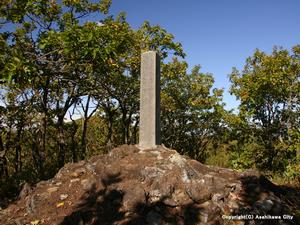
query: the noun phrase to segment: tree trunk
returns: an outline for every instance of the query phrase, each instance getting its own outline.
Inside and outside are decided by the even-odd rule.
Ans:
[[[31,147],[33,161],[34,163],[34,165],[38,173],[40,178],[43,179],[45,178],[45,173],[43,165],[43,161],[41,156],[39,152],[38,144],[37,144],[36,140],[33,140]]]
[[[108,131],[105,143],[107,144],[105,145],[111,144],[112,142],[113,126],[113,116],[111,112],[112,111],[107,111],[108,121],[107,120],[108,124]]]
[[[82,130],[81,143],[81,153],[80,157],[82,161],[85,158],[86,154],[86,142],[87,130],[88,120],[87,118],[83,118]]]
[[[77,148],[77,143],[75,137],[76,133],[78,129],[78,126],[76,122],[71,118],[72,122],[72,127],[73,125],[72,129],[71,140],[71,147],[72,157],[72,161],[73,163],[78,161]]]
[[[7,160],[4,152],[3,156],[1,151],[0,153],[0,179],[5,178],[3,179],[7,179],[8,177],[8,173]]]
[[[5,179],[8,178],[8,171],[7,164],[6,153],[4,149],[3,140],[2,142],[2,137],[0,134],[0,179],[3,178]]]
[[[126,120],[126,144],[131,144],[130,130],[131,120],[131,115],[129,115],[129,116]]]
[[[90,117],[88,115],[89,106],[91,98],[90,94],[89,96],[88,94],[87,101],[85,106],[84,108],[82,104],[82,108],[84,112],[84,117],[81,119],[83,119],[82,128],[81,145],[81,152],[80,157],[82,161],[85,158],[86,154],[86,138],[87,134],[88,120]]]
[[[105,142],[107,146],[110,145],[112,145],[113,140],[112,139],[113,133],[114,117],[116,110],[117,109],[111,109],[111,105],[109,101],[107,100],[105,105],[103,102],[102,106],[106,115],[106,120],[108,128],[108,130]]]
[[[124,108],[120,109],[122,110],[122,144],[127,144],[128,140],[127,137],[127,122],[126,117],[127,113],[125,109]]]
[[[21,144],[20,146],[21,139],[20,141],[22,132],[23,126],[22,122],[18,127],[17,134],[14,141],[16,143],[15,150],[15,163],[14,168],[15,166],[15,172],[16,174],[20,172],[21,172],[22,168],[21,151]]]
[[[137,133],[138,129],[136,128],[138,128],[139,120],[140,119],[136,118],[136,121],[133,127],[133,130],[131,140],[131,144],[137,144]]]
[[[41,148],[41,152],[45,154],[46,152],[46,145],[47,135],[48,117],[48,96],[49,90],[48,85],[49,87],[50,80],[51,79],[47,78],[44,88],[42,100],[43,107],[43,111],[42,128],[42,133]]]
[[[10,150],[11,142],[11,137],[12,129],[10,125],[7,134],[5,138],[5,145],[4,143],[1,136],[1,148],[2,148],[0,160],[2,160],[2,164],[4,176],[7,178],[9,177],[8,165],[8,161],[6,157],[6,153]]]
[[[64,120],[63,122],[64,117],[59,115],[57,123],[58,135],[58,157],[57,161],[58,163],[58,167],[60,168],[64,165],[65,159],[65,143],[64,130],[63,126],[64,124]]]
[[[86,155],[87,142],[87,138],[88,122],[91,117],[92,117],[99,107],[99,103],[98,101],[94,108],[89,115],[90,103],[91,99],[92,101],[92,96],[90,95],[88,95],[87,100],[85,106],[82,103],[82,108],[84,112],[83,122],[82,127],[81,146],[81,159],[84,159]]]

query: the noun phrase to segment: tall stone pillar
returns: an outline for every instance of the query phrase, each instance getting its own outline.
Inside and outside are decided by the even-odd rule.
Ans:
[[[140,119],[139,142],[139,147],[143,149],[151,148],[155,148],[156,146],[161,144],[160,129],[160,61],[158,53],[154,51],[150,51],[142,53],[141,60],[141,73],[140,96]]]

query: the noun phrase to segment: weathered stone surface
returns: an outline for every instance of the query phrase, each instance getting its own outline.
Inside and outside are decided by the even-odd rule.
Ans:
[[[122,186],[122,190],[124,190],[123,205],[123,210],[127,211],[128,212],[132,212],[136,211],[138,206],[141,205],[145,205],[147,200],[146,197],[147,197],[142,185],[138,183],[135,183],[135,184],[129,181]]]
[[[27,183],[26,182],[23,186],[21,191],[18,197],[19,199],[23,199],[24,198],[30,194],[32,190],[32,187]]]
[[[265,220],[225,220],[222,215],[281,215],[288,214],[294,216],[292,220],[274,220],[271,224],[296,224],[300,222],[288,208],[289,203],[282,194],[281,189],[254,171],[239,173],[232,170],[204,165],[196,161],[180,155],[176,151],[160,146],[156,149],[141,150],[134,146],[122,146],[113,150],[107,155],[93,157],[89,160],[73,164],[68,164],[58,172],[54,178],[40,183],[28,191],[24,191],[21,198],[14,204],[0,211],[0,224],[6,225],[11,224],[29,224],[40,220],[44,224],[144,224],[252,224],[264,224]]]
[[[61,201],[62,201],[68,198],[68,194],[61,194],[59,198]]]
[[[58,187],[51,187],[47,189],[48,194],[49,193],[56,192],[58,189]]]
[[[144,149],[153,148],[160,144],[161,140],[160,135],[160,61],[158,53],[154,51],[149,51],[143,53],[141,57],[141,74],[140,97],[140,121],[139,142],[139,146]]]
[[[93,189],[95,186],[96,188],[97,182],[96,178],[92,177],[88,177],[90,178],[86,178],[82,180],[81,179],[81,184],[84,191],[89,191]]]

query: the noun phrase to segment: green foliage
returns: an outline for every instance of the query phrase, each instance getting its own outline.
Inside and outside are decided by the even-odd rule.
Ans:
[[[98,114],[96,114],[90,119],[88,128],[87,133],[87,150],[86,157],[89,157],[96,154],[102,154],[107,153],[106,139],[105,138],[107,134],[108,129],[104,119]],[[79,129],[76,134],[76,140],[79,140],[82,134],[82,130]],[[82,120],[79,119],[79,120],[75,122],[80,126],[82,126]]]
[[[232,84],[231,91],[240,101],[239,114],[224,110],[223,89],[213,88],[214,82],[212,74],[200,72],[200,66],[195,66],[189,73],[187,63],[181,59],[186,57],[181,44],[174,41],[174,36],[159,26],[153,26],[146,21],[135,31],[126,21],[125,13],[121,13],[117,18],[107,15],[112,0],[93,1],[83,0],[66,0],[62,1],[50,0],[5,0],[0,3],[0,114],[0,197],[9,194],[15,194],[23,182],[35,183],[40,180],[49,178],[67,162],[75,162],[95,154],[104,154],[116,145],[137,143],[139,122],[140,54],[145,51],[154,50],[159,52],[161,60],[161,114],[162,140],[164,144],[200,161],[219,166],[230,166],[236,169],[256,168],[269,173],[282,174],[287,179],[299,179],[299,162],[300,134],[299,108],[300,78],[300,46],[295,46],[292,53],[286,50],[275,48],[271,56],[258,50],[247,59],[243,72],[234,69],[230,77]],[[86,22],[82,19],[92,13],[100,13],[103,19],[99,22]],[[9,24],[13,28],[8,31],[3,28]]]
[[[162,69],[161,94],[161,104],[162,116],[161,120],[162,132],[162,140],[166,145],[203,162],[207,155],[208,145],[212,142],[221,122],[222,117],[220,115],[224,112],[222,102],[222,89],[212,89],[214,81],[211,74],[205,74],[200,72],[200,66],[193,67],[191,74],[187,74],[187,63],[174,58],[170,63],[163,65]]]
[[[230,78],[232,83],[231,92],[236,95],[237,99],[241,102],[239,108],[239,117],[243,119],[244,129],[238,129],[241,136],[235,136],[239,146],[232,146],[232,162],[234,167],[239,168],[257,168],[266,171],[279,172],[283,172],[292,178],[294,176],[292,172],[288,172],[296,165],[296,157],[299,146],[300,120],[299,122],[300,108],[299,100],[300,98],[300,72],[299,55],[297,45],[291,53],[286,50],[275,48],[270,56],[261,51],[256,50],[253,56],[248,58],[244,69],[241,73],[234,68]]]
[[[100,23],[81,21],[84,17],[91,13],[100,13],[107,14],[111,1],[66,0],[62,1],[49,0],[29,1],[8,1],[0,4],[0,19],[3,26],[8,25],[16,29],[9,31],[1,30],[0,41],[1,50],[0,54],[1,104],[0,180],[4,186],[9,183],[18,189],[20,184],[24,181],[34,183],[41,179],[46,179],[54,175],[57,170],[67,162],[71,161],[75,162],[93,154],[108,152],[114,145],[137,143],[139,118],[139,92],[140,58],[141,52],[147,49],[159,50],[161,54],[162,61],[171,54],[184,56],[181,45],[174,42],[174,37],[165,30],[158,26],[152,26],[147,21],[137,30],[133,30],[126,21],[125,15],[121,14],[115,19],[111,16],[102,15],[103,19]],[[74,117],[78,111],[81,115],[81,120],[75,120]]]
[[[215,148],[213,145],[209,146],[209,153],[205,161],[206,164],[211,165],[228,168],[229,167],[231,167],[230,163],[231,163],[229,154],[228,153],[228,148],[227,144],[224,143]]]

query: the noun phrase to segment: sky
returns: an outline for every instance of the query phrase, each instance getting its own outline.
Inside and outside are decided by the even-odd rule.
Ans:
[[[277,45],[290,50],[294,46],[300,43],[300,0],[187,0],[183,1],[175,0],[112,0],[113,2],[109,13],[116,15],[123,11],[127,13],[127,20],[133,28],[138,28],[145,20],[149,21],[151,25],[159,25],[175,36],[175,41],[182,43],[183,48],[187,55],[185,59],[191,67],[200,63],[202,72],[208,72],[213,74],[215,79],[215,87],[225,89],[224,98],[226,105],[226,109],[231,109],[237,107],[238,103],[235,96],[231,96],[228,92],[230,85],[228,75],[232,72],[232,67],[236,67],[242,69],[247,57],[251,56],[257,48],[271,54],[273,46]]]

